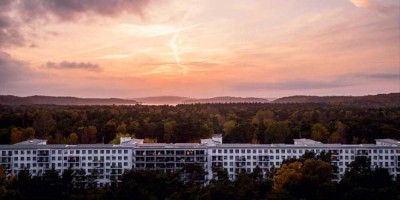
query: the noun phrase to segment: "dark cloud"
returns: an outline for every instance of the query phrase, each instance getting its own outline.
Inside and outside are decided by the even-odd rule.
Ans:
[[[19,46],[23,44],[24,42],[24,38],[20,32],[19,27],[14,25],[13,19],[9,17],[0,13],[0,49],[1,47],[14,46]]]
[[[66,21],[75,20],[88,15],[92,14],[96,14],[102,16],[113,16],[128,12],[142,16],[144,7],[148,4],[150,0],[22,0],[20,6],[20,11],[25,19],[34,19],[43,18],[48,16],[52,16],[57,18],[57,19]]]
[[[50,68],[61,69],[82,69],[87,70],[98,71],[101,69],[97,64],[80,62],[70,62],[64,61],[59,63],[51,62],[47,62],[46,67]]]
[[[360,74],[361,77],[376,79],[394,80],[400,80],[400,74],[393,73],[395,74],[387,73],[373,73],[371,74]]]
[[[21,61],[17,60],[13,58],[7,53],[0,51],[0,89],[7,86],[23,81],[34,78],[34,77],[39,74],[36,73],[30,68],[25,65],[27,64]]]
[[[352,84],[339,81],[326,82],[324,81],[318,81],[298,80],[292,80],[294,81],[272,82],[267,83],[257,82],[253,82],[241,83],[234,86],[234,89],[243,91],[244,90],[303,90],[320,89],[324,89],[335,88],[344,87],[352,85]]]
[[[21,31],[22,25],[26,26],[29,22],[40,21],[48,22],[48,20],[53,19],[61,21],[74,21],[85,17],[88,18],[94,15],[109,17],[119,15],[125,13],[135,14],[143,17],[144,13],[143,9],[146,7],[150,0],[22,0],[18,1],[8,0],[0,0],[0,48],[12,46],[21,46],[25,44],[25,38]]]
[[[395,80],[400,80],[400,74],[397,72],[390,73],[384,72],[371,72],[367,73],[359,73],[345,74],[337,76],[338,81],[339,80],[348,81],[352,80],[355,81],[369,81],[384,80],[388,81]]]
[[[8,12],[12,10],[11,9],[12,4],[16,1],[8,0],[0,0],[0,48],[2,47],[15,46],[19,46],[23,44],[24,40],[23,36],[20,32],[18,24],[13,18],[8,15]]]
[[[4,11],[9,10],[11,6],[14,1],[12,0],[1,0],[0,3],[0,12]]]

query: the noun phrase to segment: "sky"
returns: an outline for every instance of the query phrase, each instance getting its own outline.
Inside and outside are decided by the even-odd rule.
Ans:
[[[365,95],[383,93],[400,92],[400,0],[394,0],[250,0],[97,0],[0,0],[0,94],[23,96],[38,95],[92,97],[105,98],[109,97],[128,98],[167,95],[194,97],[232,96],[273,98],[294,95]]]

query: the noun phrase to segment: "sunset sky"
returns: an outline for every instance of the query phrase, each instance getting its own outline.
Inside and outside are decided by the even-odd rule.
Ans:
[[[24,96],[39,95],[89,97],[118,97],[122,98],[167,95],[175,95],[192,97],[235,96],[276,97],[295,95],[360,95],[395,92],[400,92],[400,0],[394,0],[253,0],[234,1],[230,0],[81,0],[0,0],[0,94]]]

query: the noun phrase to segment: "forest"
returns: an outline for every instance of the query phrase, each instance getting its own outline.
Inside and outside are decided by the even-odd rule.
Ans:
[[[292,139],[301,138],[308,138],[326,143],[374,143],[374,139],[385,138],[400,139],[400,107],[371,107],[317,103],[288,103],[284,104],[272,103],[235,103],[230,104],[199,104],[168,106],[124,105],[95,106],[31,105],[18,106],[0,105],[0,144],[12,144],[32,138],[47,139],[49,144],[62,144],[119,143],[119,136],[129,136],[145,139],[145,142],[162,142],[169,143],[198,142],[203,138],[208,138],[215,134],[223,134],[223,143],[293,143]]]
[[[228,177],[227,172],[219,168],[212,169],[216,176],[208,184],[204,184],[205,172],[201,165],[191,164],[184,166],[181,170],[174,173],[166,173],[154,170],[130,170],[125,172],[120,180],[113,179],[110,186],[102,188],[95,187],[96,171],[87,176],[83,170],[66,169],[60,174],[54,169],[46,171],[42,176],[31,176],[28,170],[22,170],[16,175],[6,179],[0,165],[0,199],[8,199],[12,200],[21,199],[101,199],[105,200],[120,199],[147,199],[151,200],[162,199],[196,199],[200,200],[219,199],[311,199],[340,199],[351,200],[358,199],[362,200],[369,199],[400,199],[400,179],[393,180],[386,169],[380,168],[372,169],[369,157],[358,157],[351,163],[342,180],[338,182],[331,182],[331,176],[334,169],[330,162],[330,155],[322,153],[317,156],[313,152],[308,152],[298,159],[286,160],[280,168],[272,168],[264,173],[259,167],[250,173],[243,172],[238,174],[236,179],[232,182]]]

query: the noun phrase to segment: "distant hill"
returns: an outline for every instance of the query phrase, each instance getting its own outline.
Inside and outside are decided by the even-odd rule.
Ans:
[[[139,102],[139,103],[150,104],[181,104],[183,101],[191,99],[191,98],[186,97],[174,96],[155,96],[153,97],[133,98],[133,100],[135,100]]]
[[[68,97],[64,97],[42,96],[35,96],[21,97],[9,95],[0,95],[0,104],[9,105],[23,105],[42,104],[65,105],[110,105],[135,104],[138,102],[134,100],[129,100],[113,98],[86,98]]]
[[[342,104],[350,105],[369,106],[400,106],[400,93],[392,93],[388,94],[369,95],[365,96],[304,96],[302,95],[285,97],[274,100],[272,103],[319,103]]]
[[[184,104],[207,103],[265,103],[269,102],[268,99],[263,98],[247,97],[232,97],[226,96],[224,97],[219,97],[200,99],[191,99],[183,101]]]

